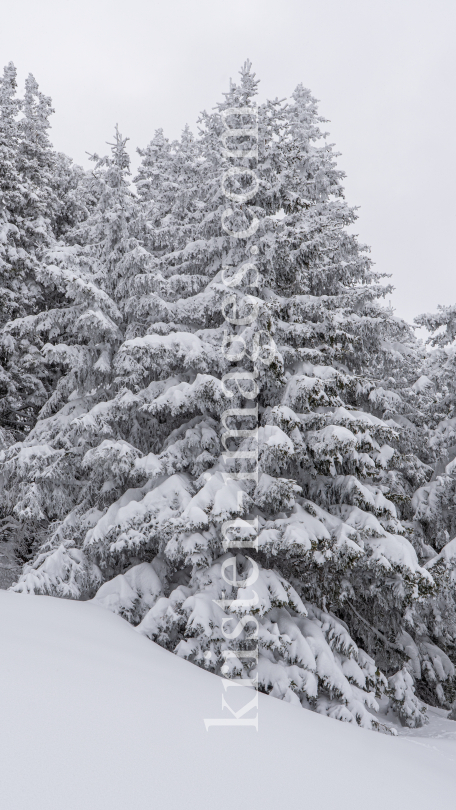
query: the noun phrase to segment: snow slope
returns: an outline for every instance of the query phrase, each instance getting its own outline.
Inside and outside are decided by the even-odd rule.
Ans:
[[[392,738],[331,720],[259,694],[258,731],[251,727],[218,727],[205,730],[204,718],[231,716],[221,709],[222,680],[169,653],[137,633],[127,622],[94,604],[0,591],[0,804],[1,810],[128,810],[135,807],[174,810],[246,808],[269,810],[290,806],[315,810],[365,808],[369,810],[418,810],[435,807],[448,810],[456,805],[456,724],[446,720],[442,712],[432,713],[430,725],[424,731]],[[234,691],[242,706],[254,694],[249,690],[230,688],[225,697],[234,707]]]

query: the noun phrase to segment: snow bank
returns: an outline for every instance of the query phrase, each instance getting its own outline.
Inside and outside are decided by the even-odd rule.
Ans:
[[[363,806],[372,810],[423,810],[438,806],[440,810],[454,808],[456,739],[432,741],[417,734],[395,738],[360,730],[259,694],[258,733],[251,727],[204,727],[204,718],[230,717],[221,707],[223,694],[232,707],[245,705],[253,694],[245,688],[223,691],[222,680],[165,651],[136,632],[126,621],[93,604],[0,591],[0,646],[2,653],[0,704],[2,723],[0,747],[2,807],[12,810],[90,810],[97,808],[165,807],[169,810],[246,807],[270,810],[288,806],[345,810]]]

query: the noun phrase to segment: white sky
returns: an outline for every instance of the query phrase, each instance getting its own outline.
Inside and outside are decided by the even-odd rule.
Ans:
[[[370,245],[377,269],[392,274],[396,290],[391,298],[398,314],[410,319],[420,312],[435,310],[437,304],[456,303],[456,286],[454,253],[456,161],[455,157],[456,5],[453,0],[227,0],[19,0],[15,3],[5,1],[1,12],[0,53],[2,64],[14,60],[22,83],[28,71],[34,73],[42,91],[52,97],[56,111],[51,135],[55,146],[87,166],[85,151],[105,153],[116,122],[129,138],[132,154],[137,146],[145,146],[159,126],[174,138],[187,121],[193,129],[200,110],[214,107],[246,58],[250,58],[261,81],[261,97],[287,97],[300,81],[321,101],[320,112],[332,122],[326,126],[341,155],[338,165],[346,171],[347,202],[361,207],[357,230],[362,241]]]

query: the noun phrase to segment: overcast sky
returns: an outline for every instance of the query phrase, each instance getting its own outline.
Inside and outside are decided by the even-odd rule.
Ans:
[[[87,166],[85,151],[105,153],[116,122],[130,139],[131,151],[146,144],[160,125],[170,137],[177,136],[187,121],[193,129],[200,110],[213,108],[247,56],[261,81],[261,97],[287,97],[300,81],[320,100],[320,112],[331,121],[326,127],[341,154],[339,165],[346,173],[346,194],[349,204],[360,206],[358,228],[361,241],[370,245],[377,269],[390,273],[396,288],[391,300],[398,314],[410,319],[421,312],[435,310],[437,304],[456,303],[456,280],[454,256],[456,160],[455,156],[456,0],[225,0],[17,0],[8,4],[4,1],[0,34],[0,53],[3,64],[12,59],[18,68],[21,84],[29,71],[35,75],[42,91],[51,96],[56,110],[51,134],[55,147]]]

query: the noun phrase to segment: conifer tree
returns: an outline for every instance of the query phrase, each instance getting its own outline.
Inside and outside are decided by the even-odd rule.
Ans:
[[[431,479],[416,491],[413,501],[416,520],[421,529],[428,548],[428,556],[432,557],[444,547],[456,533],[456,525],[453,506],[456,495],[454,467],[455,452],[456,403],[454,377],[454,360],[455,306],[440,306],[436,314],[427,313],[415,319],[416,324],[427,328],[431,334],[427,342],[429,348],[422,359],[419,377],[413,387],[420,395],[420,403],[425,419],[425,448],[432,473]]]
[[[21,146],[21,134],[18,115],[22,108],[22,102],[16,96],[16,69],[10,62],[5,68],[0,84],[0,144],[1,188],[0,213],[0,329],[12,318],[30,311],[34,308],[38,291],[30,272],[31,268],[25,241],[25,234],[23,204],[26,182],[20,172],[19,153]],[[11,355],[14,350],[14,343],[11,338],[3,336],[0,347],[0,440],[7,443],[19,434],[31,418],[34,405],[38,404],[42,388],[39,379],[28,373],[27,364],[24,368],[12,361]]]
[[[376,698],[386,694],[404,723],[420,725],[426,718],[414,693],[412,655],[418,602],[436,593],[435,579],[418,561],[412,528],[407,523],[414,480],[426,481],[426,466],[402,437],[404,422],[418,411],[409,379],[415,367],[413,335],[378,299],[388,291],[356,237],[347,230],[357,215],[346,203],[335,154],[323,138],[316,103],[307,90],[298,86],[288,106],[276,100],[256,106],[257,81],[248,63],[214,112],[201,115],[198,138],[185,129],[180,142],[170,145],[159,132],[146,150],[137,180],[139,201],[133,201],[125,186],[126,154],[119,135],[112,161],[106,163],[105,192],[81,231],[90,256],[90,275],[67,287],[95,298],[74,323],[72,349],[81,369],[60,390],[63,405],[40,422],[21,445],[3,453],[10,501],[22,519],[36,502],[50,522],[47,540],[16,586],[17,591],[94,599],[138,625],[138,631],[212,672],[256,682],[262,691],[342,720],[378,729]],[[258,153],[251,128],[258,115]],[[251,467],[258,454],[258,475]]]
[[[86,218],[96,199],[86,172],[74,166],[69,158],[54,151],[49,140],[49,118],[52,112],[51,100],[40,92],[36,81],[32,75],[27,76],[24,99],[16,98],[16,69],[11,62],[5,69],[0,85],[1,166],[2,170],[0,260],[0,323],[1,389],[0,422],[6,430],[10,441],[22,436],[32,426],[41,407],[51,393],[58,378],[58,369],[50,370],[43,361],[40,344],[31,333],[21,336],[17,329],[18,319],[59,306],[60,297],[43,283],[40,273],[58,239],[71,227]],[[16,321],[14,328],[9,328],[10,321]]]
[[[13,517],[31,529],[44,524],[48,535],[54,536],[54,523],[66,517],[66,524],[72,525],[86,508],[98,484],[86,474],[84,443],[74,428],[73,420],[109,397],[113,382],[112,356],[122,341],[128,322],[121,291],[122,274],[134,273],[141,268],[147,253],[142,250],[133,234],[136,228],[135,201],[128,184],[129,160],[125,147],[126,141],[117,130],[110,158],[94,156],[97,203],[87,218],[77,223],[47,255],[52,262],[41,269],[40,278],[51,296],[58,294],[63,299],[58,306],[9,324],[10,330],[24,336],[39,335],[43,344],[42,353],[48,366],[60,368],[61,374],[54,391],[41,411],[41,418],[23,445],[14,445],[5,453],[3,470],[8,508]],[[113,497],[111,490],[116,488],[114,475],[98,495],[101,502]]]
[[[11,62],[5,69],[0,84],[0,147],[1,151],[0,248],[0,448],[9,446],[29,431],[55,388],[63,370],[58,362],[47,362],[43,352],[42,332],[33,330],[37,313],[55,312],[64,301],[60,287],[47,284],[43,270],[53,256],[62,254],[56,242],[71,227],[86,218],[96,199],[88,174],[72,164],[71,160],[53,150],[48,136],[51,101],[41,93],[33,76],[27,76],[24,98],[16,98],[16,69]],[[11,581],[19,559],[28,559],[31,544],[40,544],[40,523],[31,526],[9,515],[7,503],[3,497],[0,502],[0,532],[1,554],[7,558],[7,563],[0,563],[6,582]]]
[[[423,602],[418,612],[417,629],[414,641],[410,640],[410,649],[413,653],[416,679],[419,693],[428,702],[446,707],[456,698],[456,603],[454,587],[456,564],[456,526],[454,506],[456,501],[455,444],[456,431],[454,370],[455,306],[439,306],[436,314],[427,313],[416,318],[415,322],[429,330],[428,350],[421,359],[419,375],[413,387],[418,395],[424,423],[420,436],[423,446],[422,452],[431,471],[427,481],[417,488],[412,500],[415,534],[422,536],[422,558],[439,587],[436,596]]]

